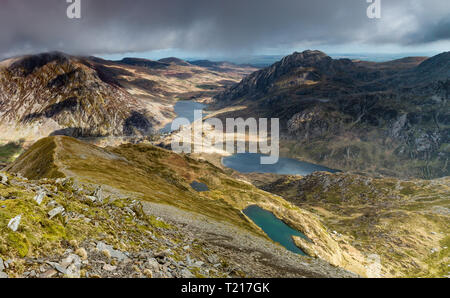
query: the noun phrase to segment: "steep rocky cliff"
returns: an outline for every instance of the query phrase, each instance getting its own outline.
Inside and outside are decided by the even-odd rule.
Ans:
[[[115,85],[101,78],[101,74],[95,70],[85,65],[79,60],[60,53],[51,53],[22,58],[16,61],[6,68],[1,69],[0,80],[0,114],[2,130],[0,139],[32,136],[36,137],[59,133],[66,133],[73,136],[93,136],[116,135],[122,134],[124,130],[124,122],[130,118],[132,111],[137,111],[141,109],[137,100],[131,96],[117,84]],[[150,132],[151,125],[143,128],[143,133]]]

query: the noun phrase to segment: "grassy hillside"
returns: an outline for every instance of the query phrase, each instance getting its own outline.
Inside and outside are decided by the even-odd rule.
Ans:
[[[450,185],[447,178],[429,181],[419,180],[405,181],[392,178],[373,178],[343,173],[336,174],[318,173],[305,177],[270,177],[270,182],[265,183],[264,175],[256,175],[258,188],[243,180],[244,175],[231,175],[232,171],[222,169],[205,160],[177,154],[161,148],[145,144],[128,144],[117,147],[101,148],[67,137],[49,137],[39,141],[7,168],[9,172],[19,174],[31,179],[71,177],[76,185],[81,184],[92,191],[99,185],[111,197],[138,199],[143,202],[159,203],[175,207],[245,231],[259,237],[267,236],[240,211],[246,207],[255,204],[272,212],[286,223],[304,233],[311,241],[295,238],[296,244],[310,256],[322,259],[335,266],[341,267],[364,276],[378,276],[369,267],[373,265],[370,257],[374,255],[381,256],[381,276],[414,276],[433,277],[446,275],[449,258],[448,242]],[[41,231],[38,237],[30,234],[18,240],[15,250],[22,255],[29,255],[30,251],[39,250],[43,243],[33,241],[46,235]],[[17,190],[7,189],[2,195],[8,198],[12,196],[24,197],[28,205],[18,205],[16,212],[4,214],[4,223],[22,208],[28,217],[33,207],[30,200],[33,194],[23,194]],[[197,192],[190,185],[194,180],[208,185],[209,191]],[[67,238],[76,237],[65,227],[57,237]],[[60,201],[68,209],[77,208],[77,201]],[[66,199],[71,196],[70,192],[63,195]],[[87,227],[85,232],[89,233],[91,227]],[[52,231],[60,231],[52,226]],[[9,243],[6,237],[3,243]]]
[[[49,137],[38,142],[6,170],[35,179],[40,178],[64,176],[71,177],[82,183],[101,185],[113,193],[123,196],[137,198],[144,201],[167,204],[185,210],[201,214],[213,219],[227,223],[265,238],[265,234],[240,211],[249,205],[256,204],[273,212],[281,219],[304,233],[312,242],[298,243],[304,250],[333,264],[350,270],[359,274],[365,274],[363,267],[364,261],[355,249],[350,249],[348,243],[342,246],[332,238],[324,225],[311,213],[294,206],[283,199],[258,189],[249,183],[232,178],[219,168],[206,161],[196,160],[188,156],[176,154],[160,148],[144,144],[134,145],[128,144],[117,147],[104,149],[67,137]],[[198,181],[206,184],[210,191],[199,193],[189,186],[192,181]],[[45,164],[45,171],[34,171],[35,164]]]

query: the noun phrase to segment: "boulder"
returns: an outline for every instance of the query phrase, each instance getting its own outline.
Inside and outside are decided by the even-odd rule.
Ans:
[[[116,258],[120,261],[121,261],[127,258],[127,257],[123,252],[113,249],[113,247],[104,243],[100,241],[97,244],[97,249],[100,251],[104,251],[104,250],[108,251],[112,258]]]
[[[18,216],[17,216],[10,220],[8,224],[8,228],[15,232],[18,230],[21,220],[21,215],[20,215]]]
[[[2,184],[7,185],[8,181],[8,177],[3,173],[0,173],[0,179],[1,177],[0,182]]]
[[[51,219],[59,214],[60,214],[66,210],[64,208],[60,206],[61,207],[57,207],[48,212],[48,214],[50,218]]]
[[[39,205],[41,204],[43,200],[46,195],[45,192],[41,192],[43,191],[39,192],[34,198],[34,201]]]

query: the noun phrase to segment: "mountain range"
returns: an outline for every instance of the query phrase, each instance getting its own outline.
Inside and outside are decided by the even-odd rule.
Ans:
[[[234,106],[245,106],[238,111],[224,112],[220,117],[258,117],[279,118],[283,135],[281,149],[284,155],[317,163],[342,170],[392,176],[429,178],[449,175],[449,164],[450,108],[449,104],[450,80],[450,51],[430,58],[412,57],[382,63],[334,59],[319,51],[306,51],[288,56],[271,66],[258,71],[246,77],[239,83],[225,90],[215,98],[216,109]]]
[[[233,83],[238,82],[244,75],[253,72],[255,68],[229,65],[225,68],[217,67],[213,69],[196,66],[175,58],[164,59],[160,61],[132,58],[125,58],[120,61],[109,61],[94,57],[76,57],[62,53],[54,52],[35,55],[18,57],[2,61],[0,67],[0,140],[5,142],[23,139],[31,143],[42,137],[60,134],[78,137],[149,137],[174,117],[173,106],[176,101],[182,99],[208,100],[219,91]]]
[[[208,60],[186,61],[173,57],[157,60],[126,58],[119,61],[69,55],[57,52],[11,58],[0,62],[0,145],[0,169],[0,277],[358,277],[448,277],[450,205],[449,158],[450,109],[448,100],[450,87],[450,52],[431,57],[412,57],[386,62],[334,59],[318,50],[291,54],[265,69]],[[335,173],[317,172],[304,176],[251,173],[244,174],[223,166],[220,153],[179,154],[158,146],[177,134],[161,134],[157,131],[175,117],[174,104],[187,99],[209,103],[210,116],[221,118],[280,118],[282,155],[341,170]],[[250,206],[256,206],[272,214],[275,219],[305,236],[289,239],[306,255],[292,253],[277,243],[243,211]]]

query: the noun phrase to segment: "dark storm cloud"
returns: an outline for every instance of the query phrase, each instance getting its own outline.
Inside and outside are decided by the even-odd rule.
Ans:
[[[422,43],[431,42],[439,40],[450,40],[450,14],[444,18],[432,23],[428,24],[424,24],[423,30],[415,32],[409,36],[409,43]]]
[[[206,50],[223,54],[249,51],[266,47],[290,47],[302,44],[318,45],[322,44],[333,45],[349,43],[374,44],[393,43],[404,44],[432,42],[449,38],[449,26],[450,0],[382,0],[382,20],[369,20],[366,15],[367,4],[365,0],[342,0],[336,1],[314,0],[101,0],[82,0],[82,20],[69,20],[66,15],[67,4],[65,0],[0,0],[0,58],[23,53],[56,50],[77,54],[107,54],[127,52],[135,52],[173,48],[200,52]]]

